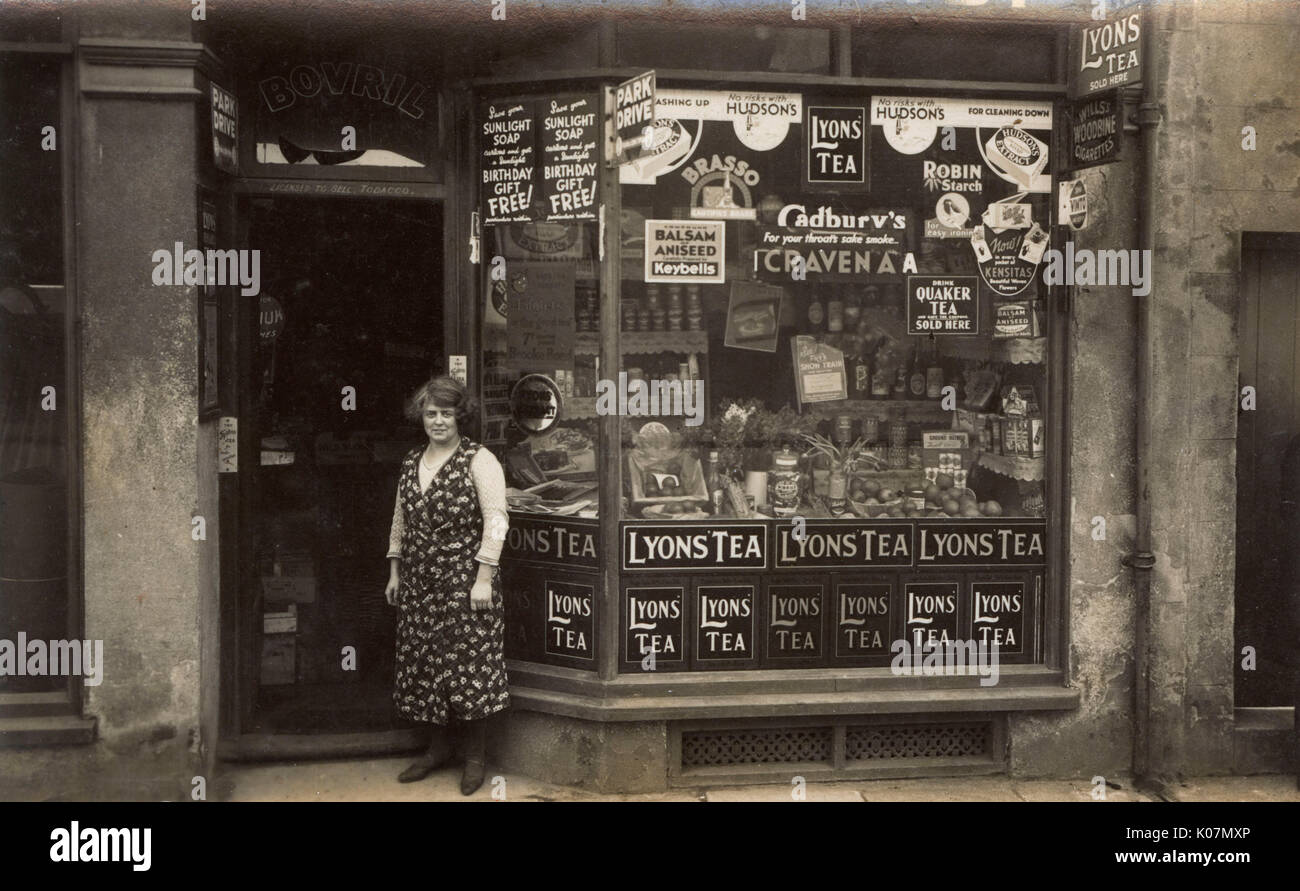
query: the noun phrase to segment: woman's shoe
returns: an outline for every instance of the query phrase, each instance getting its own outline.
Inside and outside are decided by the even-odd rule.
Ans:
[[[471,720],[464,724],[464,767],[460,785],[462,795],[470,796],[481,787],[485,778],[485,728],[483,720]]]
[[[424,779],[449,759],[451,752],[442,728],[434,728],[431,743],[426,753],[419,758],[399,775],[398,781],[402,783],[416,782]]]

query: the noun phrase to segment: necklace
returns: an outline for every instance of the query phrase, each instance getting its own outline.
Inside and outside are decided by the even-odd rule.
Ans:
[[[420,460],[421,464],[426,470],[433,471],[437,465],[426,463],[425,458],[426,453],[422,452]],[[444,457],[441,463],[445,463],[448,458]],[[450,451],[455,452],[454,448]],[[447,457],[451,456],[449,452]],[[458,441],[457,446],[460,445]]]

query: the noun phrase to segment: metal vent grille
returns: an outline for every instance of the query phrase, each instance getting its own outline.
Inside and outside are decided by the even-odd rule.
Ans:
[[[826,762],[831,761],[832,729],[828,727],[784,728],[717,730],[682,733],[682,768],[728,765],[810,762]]]
[[[847,761],[872,761],[888,759],[917,759],[967,757],[985,757],[989,755],[991,726],[986,723],[957,724],[859,726],[846,728],[845,753]]]

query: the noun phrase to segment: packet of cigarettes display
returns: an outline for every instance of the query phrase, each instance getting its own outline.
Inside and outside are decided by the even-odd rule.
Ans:
[[[975,253],[978,262],[981,263],[987,262],[992,259],[993,254],[987,243],[984,227],[982,224],[975,227],[971,239],[971,243]]]
[[[1019,255],[1020,259],[1036,265],[1040,262],[1045,252],[1048,241],[1048,233],[1035,222],[1030,230],[1025,236]]]

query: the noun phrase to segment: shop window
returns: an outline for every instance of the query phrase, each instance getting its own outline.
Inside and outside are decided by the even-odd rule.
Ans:
[[[50,140],[67,138],[60,130],[60,63],[27,57],[0,57],[0,238],[0,639],[15,640],[21,631],[31,640],[53,641],[68,638],[69,586],[67,560],[71,533],[67,505],[70,476],[67,450],[70,428],[76,413],[66,375],[69,322],[64,276],[62,154]],[[57,689],[66,682],[58,676],[6,676],[0,677],[0,691],[16,692]]]
[[[653,25],[619,25],[617,33],[617,57],[619,66],[680,70],[771,71],[813,74],[830,74],[830,32],[824,29],[695,25],[690,27]]]
[[[826,517],[965,519],[1044,516],[1045,356],[1040,266],[1049,226],[1050,105],[976,102],[990,126],[975,126],[962,101],[803,97],[797,121],[786,106],[791,94],[752,94],[747,101],[762,117],[715,102],[703,119],[659,121],[689,149],[675,160],[652,159],[624,170],[622,320],[627,398],[623,491],[627,518]],[[875,104],[890,108],[887,124],[870,126]],[[700,107],[716,94],[681,91]],[[957,124],[946,133],[933,120]]]
[[[858,77],[997,82],[1054,83],[1057,79],[1057,40],[1063,39],[1055,29],[1036,29],[1018,25],[1011,28],[991,23],[973,23],[959,33],[917,25],[875,27],[854,29],[852,36],[852,75]]]
[[[536,568],[551,564],[588,571],[617,562],[619,639],[619,672],[890,666],[894,644],[979,643],[981,664],[1043,662],[1048,501],[1046,495],[1048,343],[1042,266],[1051,229],[1051,102],[682,88],[660,83],[652,131],[619,169],[618,290],[601,293],[595,224],[547,219],[553,169],[528,179],[529,158],[547,156],[546,117],[572,97],[525,100],[498,100],[484,108],[481,213],[512,220],[484,226],[484,390],[488,441],[505,453],[513,508],[509,597],[524,632],[513,653],[531,661],[554,661],[536,635],[564,593]],[[620,496],[616,540],[591,540],[590,563],[580,565],[598,498],[612,486]],[[595,460],[598,418],[617,416],[619,474],[607,477]],[[620,362],[612,369],[596,363],[601,328],[618,336]]]
[[[596,517],[596,396],[599,377],[599,334],[602,306],[599,292],[597,226],[582,222],[516,222],[487,226],[488,296],[483,309],[483,442],[503,457],[510,484],[520,491],[511,495],[512,507],[535,512]],[[531,377],[554,381],[556,400],[546,399],[546,389],[528,391]]]

